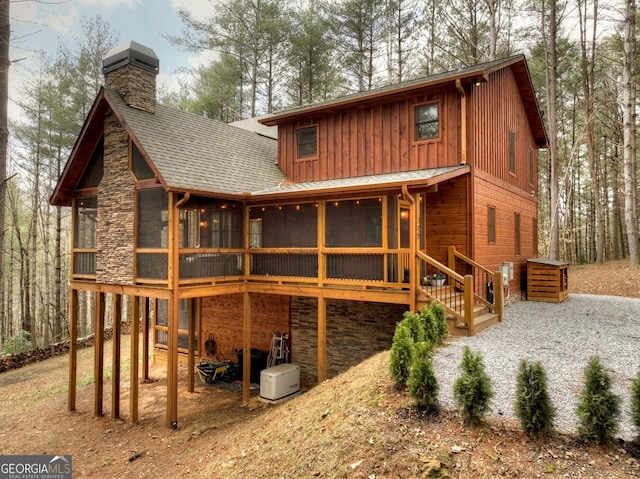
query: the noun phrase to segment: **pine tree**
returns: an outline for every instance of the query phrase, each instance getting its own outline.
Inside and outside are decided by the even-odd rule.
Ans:
[[[555,415],[555,410],[551,403],[547,387],[547,376],[540,362],[530,362],[526,360],[522,360],[519,367],[519,372],[517,377],[516,398],[515,410],[524,431],[535,439],[551,430],[553,426],[553,419]]]
[[[431,344],[427,341],[416,343],[414,358],[411,368],[408,382],[409,392],[418,405],[428,410],[433,410],[437,408],[437,399],[439,387],[433,369],[431,354]]]
[[[622,399],[611,391],[612,378],[604,369],[598,356],[593,356],[584,371],[585,383],[577,408],[577,413],[579,420],[578,430],[581,436],[600,445],[610,444],[619,428],[619,418]]]
[[[486,372],[481,353],[473,353],[469,347],[465,347],[460,365],[461,375],[455,380],[453,388],[454,398],[460,408],[460,412],[464,421],[470,424],[475,425],[479,424],[484,414],[490,410],[489,403],[494,394],[490,379]]]

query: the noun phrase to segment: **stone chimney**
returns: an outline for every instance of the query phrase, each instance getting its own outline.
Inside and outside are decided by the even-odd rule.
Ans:
[[[134,108],[152,113],[156,112],[156,76],[159,71],[159,60],[152,49],[138,43],[131,41],[111,50],[107,53],[102,62],[106,88],[115,90],[120,94],[127,105]]]

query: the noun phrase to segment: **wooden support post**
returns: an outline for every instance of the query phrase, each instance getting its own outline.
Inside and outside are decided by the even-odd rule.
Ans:
[[[318,263],[318,286],[322,287],[326,280],[326,254],[325,250],[326,244],[326,201],[318,201],[317,216],[317,227]]]
[[[104,331],[105,309],[105,294],[101,292],[95,292],[95,299],[94,335],[94,381],[95,386],[94,405],[94,416],[103,416],[103,393],[104,389],[103,385],[104,371]]]
[[[68,396],[68,411],[76,411],[76,393],[77,371],[77,338],[78,316],[78,309],[79,305],[78,290],[71,289],[70,306],[69,337],[69,373]]]
[[[327,365],[326,342],[326,301],[322,294],[318,296],[318,309],[317,314],[318,318],[317,333],[317,352],[318,356],[317,361],[318,361],[317,370],[317,382],[321,383],[327,379]]]
[[[456,249],[455,246],[450,245],[448,248],[448,265],[447,263],[448,268],[454,271],[456,271],[455,266],[455,253]]]
[[[188,332],[188,336],[189,346],[188,351],[187,386],[188,392],[194,392],[195,387],[194,383],[195,369],[195,344],[196,312],[197,314],[196,306],[197,300],[195,299],[190,300]]]
[[[251,358],[251,312],[250,295],[246,289],[246,284],[243,294],[243,369],[242,373],[243,381],[243,403],[248,403],[250,399]]]
[[[168,301],[168,326],[167,349],[167,399],[166,422],[168,428],[177,429],[178,373],[178,334],[179,312],[179,249],[180,205],[189,198],[188,193],[179,202],[177,194],[171,193],[169,199],[169,236],[168,240],[169,250],[168,273],[169,288],[171,292]]]
[[[111,419],[118,419],[120,416],[120,382],[121,376],[120,361],[121,357],[120,353],[121,345],[121,331],[122,309],[121,294],[113,294],[112,302],[113,318],[113,335],[112,344],[113,348],[112,355],[112,396]]]
[[[464,320],[467,327],[468,335],[472,337],[475,333],[474,329],[475,329],[473,313],[473,275],[464,275]]]
[[[133,296],[131,299],[132,309],[132,313],[130,347],[130,415],[129,422],[132,424],[137,423],[138,419],[139,375],[139,348],[140,308],[140,296]]]
[[[149,318],[150,308],[150,299],[146,296],[143,301],[143,314],[142,316],[143,326],[143,380],[149,380],[149,350],[150,328]]]

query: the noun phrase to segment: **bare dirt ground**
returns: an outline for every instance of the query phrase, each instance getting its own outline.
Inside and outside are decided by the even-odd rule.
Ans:
[[[578,477],[609,478],[640,477],[638,444],[620,443],[608,448],[591,446],[571,435],[559,433],[533,444],[522,434],[517,423],[492,420],[475,429],[462,424],[456,411],[442,411],[436,416],[422,417],[405,394],[395,391],[387,371],[388,351],[378,354],[347,373],[322,384],[291,402],[266,408],[254,398],[248,405],[241,405],[241,392],[197,383],[195,393],[186,392],[186,370],[181,370],[178,430],[165,428],[166,386],[164,367],[151,367],[152,381],[140,383],[139,424],[128,424],[129,385],[128,368],[129,336],[124,336],[122,349],[121,419],[111,420],[111,342],[105,348],[104,417],[94,417],[93,348],[79,351],[77,411],[67,412],[67,355],[0,375],[0,454],[72,454],[74,478],[191,477],[231,478],[312,477],[396,478],[417,477],[493,478],[498,477]],[[630,270],[624,261],[569,269],[570,292],[640,297],[640,270]]]

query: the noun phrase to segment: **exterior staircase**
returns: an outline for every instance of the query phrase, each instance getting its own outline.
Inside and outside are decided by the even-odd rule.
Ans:
[[[452,245],[448,255],[448,264],[446,265],[421,252],[416,254],[420,277],[415,286],[415,311],[435,300],[445,307],[449,332],[455,336],[472,336],[502,321],[503,307],[503,280],[501,272],[493,272],[458,252]],[[436,280],[436,276],[443,279]]]
[[[471,329],[465,324],[464,319],[455,314],[451,314],[451,310],[457,305],[464,301],[463,293],[450,286],[436,287],[426,286],[419,289],[418,298],[418,310],[423,306],[428,306],[434,299],[444,305],[447,314],[446,316],[449,333],[454,336],[470,336],[478,333],[500,322],[500,315],[492,310],[484,304],[474,304],[472,308],[472,313],[473,325]]]

